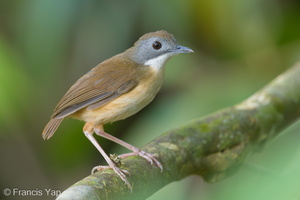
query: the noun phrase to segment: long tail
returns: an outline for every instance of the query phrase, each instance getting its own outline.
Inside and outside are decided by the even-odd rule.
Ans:
[[[48,122],[48,123],[44,129],[42,134],[43,138],[44,139],[48,139],[52,137],[52,136],[55,132],[60,124],[64,118],[57,119],[53,118]]]

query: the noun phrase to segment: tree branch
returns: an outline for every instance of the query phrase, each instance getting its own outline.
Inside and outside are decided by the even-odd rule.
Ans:
[[[144,147],[143,150],[155,154],[165,169],[161,172],[157,167],[150,165],[148,161],[138,156],[129,157],[121,161],[120,167],[130,172],[129,180],[133,188],[132,192],[128,189],[122,180],[111,170],[103,170],[91,175],[76,183],[65,191],[57,198],[58,200],[89,199],[145,199],[158,190],[169,183],[183,178],[192,174],[197,174],[201,176],[208,182],[215,182],[225,178],[231,174],[243,161],[246,155],[261,148],[281,131],[298,118],[300,114],[300,62],[297,65],[278,77],[264,88],[243,102],[235,106],[220,111],[199,119],[197,119],[183,126],[163,134]]]

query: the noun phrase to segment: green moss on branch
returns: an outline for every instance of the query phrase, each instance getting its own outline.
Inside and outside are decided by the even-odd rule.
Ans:
[[[300,114],[300,63],[278,77],[264,88],[243,102],[235,106],[220,111],[199,119],[196,119],[189,123],[183,126],[163,134],[144,147],[143,150],[155,154],[163,165],[164,169],[162,173],[157,167],[150,165],[145,159],[136,156],[123,159],[120,167],[130,172],[129,180],[133,188],[132,192],[128,189],[122,180],[110,170],[104,170],[91,175],[76,183],[61,194],[57,199],[61,200],[84,199],[144,199],[146,198],[169,183],[193,174],[197,174],[203,177],[207,182],[215,182],[225,178],[235,172],[240,165],[248,154],[261,148],[281,131],[298,118]]]

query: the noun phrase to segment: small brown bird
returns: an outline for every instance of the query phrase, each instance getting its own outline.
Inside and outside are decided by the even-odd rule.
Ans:
[[[124,52],[110,58],[99,64],[82,77],[70,88],[57,105],[51,118],[43,131],[43,139],[50,139],[64,118],[69,117],[85,121],[83,129],[84,134],[94,145],[106,160],[109,166],[95,166],[92,171],[107,168],[112,168],[130,189],[131,187],[125,175],[128,171],[119,169],[116,165],[104,151],[93,136],[94,133],[117,143],[132,151],[132,153],[124,154],[120,155],[120,158],[125,158],[129,156],[136,155],[140,156],[153,163],[162,170],[162,166],[155,156],[129,144],[105,132],[103,128],[104,124],[124,119],[135,114],[151,102],[161,87],[164,75],[164,64],[174,55],[182,53],[189,53],[194,52],[189,48],[177,45],[175,38],[165,30],[144,34],[133,46]]]

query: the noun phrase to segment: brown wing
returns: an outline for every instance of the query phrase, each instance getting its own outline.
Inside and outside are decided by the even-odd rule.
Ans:
[[[136,86],[138,82],[136,78],[136,72],[134,64],[123,59],[122,55],[120,54],[100,64],[94,68],[89,72],[82,77],[70,88],[55,108],[52,118],[63,118],[70,115],[79,110],[85,107],[88,107],[88,109],[94,109],[100,107],[132,89]]]

